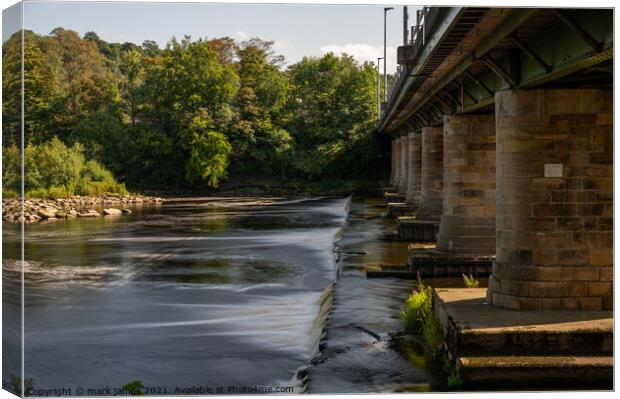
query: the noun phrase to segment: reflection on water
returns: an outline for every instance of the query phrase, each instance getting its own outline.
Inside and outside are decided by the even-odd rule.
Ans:
[[[119,387],[135,379],[160,389],[151,393],[174,394],[177,387],[286,386],[296,383],[295,372],[303,365],[314,364],[307,383],[299,386],[312,392],[364,392],[426,389],[431,379],[423,365],[414,366],[405,359],[411,356],[392,349],[388,335],[399,329],[398,313],[410,286],[410,281],[366,280],[362,271],[390,264],[404,264],[406,250],[389,235],[391,222],[379,218],[382,202],[358,199],[353,201],[351,218],[338,245],[341,269],[336,268],[333,242],[346,222],[349,199],[232,199],[217,202],[205,199],[183,199],[158,207],[138,209],[131,215],[114,218],[80,219],[26,225],[25,306],[25,373],[37,388],[72,387],[92,388]],[[3,224],[3,285],[5,299],[19,297],[19,226]],[[4,365],[19,364],[19,350],[9,345],[7,339],[20,337],[19,331],[4,323]],[[4,302],[4,318],[19,315],[19,300]],[[19,372],[4,366],[3,379]],[[321,341],[326,321],[330,326]]]

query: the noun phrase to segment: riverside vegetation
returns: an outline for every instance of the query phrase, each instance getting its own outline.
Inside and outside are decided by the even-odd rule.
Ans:
[[[405,332],[419,337],[419,341],[427,357],[435,364],[437,369],[446,376],[447,384],[447,388],[454,389],[461,387],[463,383],[455,369],[453,362],[448,357],[444,349],[441,327],[433,309],[433,290],[432,286],[424,284],[418,272],[417,285],[413,290],[410,296],[406,300],[404,309],[401,313],[401,319]],[[474,277],[470,277],[473,282]]]
[[[23,32],[25,98],[24,143],[21,142],[21,31],[3,43],[3,195],[14,198],[20,190],[20,145],[24,145],[26,197],[49,198],[110,194],[127,195],[127,188],[133,191],[200,190],[217,187],[222,182],[257,179],[279,181],[321,182],[326,179],[374,179],[381,169],[381,144],[374,128],[376,118],[375,89],[377,82],[373,63],[358,64],[351,56],[328,53],[321,57],[307,57],[285,68],[284,59],[273,50],[273,43],[256,38],[238,43],[229,37],[192,40],[188,35],[180,41],[173,37],[163,49],[150,39],[141,44],[105,42],[94,31],[82,35],[63,28],[56,28],[47,36],[28,31]]]

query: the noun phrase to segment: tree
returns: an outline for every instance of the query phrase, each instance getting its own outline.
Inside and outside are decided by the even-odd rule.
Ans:
[[[236,172],[245,174],[270,173],[281,164],[287,152],[291,147],[291,138],[288,132],[282,125],[280,113],[286,103],[290,88],[290,84],[287,75],[279,70],[277,66],[282,59],[271,50],[273,42],[266,42],[257,38],[241,43],[237,50],[238,63],[237,68],[240,79],[240,89],[233,103],[237,114],[236,120],[230,132],[236,152],[233,166]]]
[[[186,177],[190,183],[195,183],[198,181],[206,181],[211,187],[217,187],[221,179],[225,176],[228,163],[228,158],[232,149],[225,135],[212,131],[208,131],[208,122],[196,117],[192,122],[189,128],[192,135],[191,150],[191,155],[188,161],[186,169]]]
[[[122,74],[122,78],[120,86],[122,99],[128,111],[129,117],[132,125],[134,125],[137,111],[139,90],[143,78],[142,57],[140,51],[132,50],[121,53],[119,68]]]
[[[199,118],[207,124],[209,132],[226,132],[233,115],[230,104],[238,89],[238,77],[232,66],[221,64],[217,53],[210,44],[202,40],[193,42],[186,36],[180,43],[173,38],[166,48],[157,56],[144,59],[144,77],[140,92],[138,143],[141,155],[143,172],[156,182],[184,182],[189,175],[177,165],[184,165],[190,157],[194,145],[202,145],[202,141],[196,138],[191,126],[195,118]]]
[[[359,64],[349,55],[336,56],[331,52],[320,58],[305,57],[298,63],[290,67],[293,90],[289,105],[292,114],[288,127],[295,141],[296,153],[296,167],[308,176],[319,176],[328,174],[332,176],[350,176],[353,170],[358,169],[357,160],[346,157],[347,153],[356,146],[364,144],[372,146],[366,149],[370,154],[379,152],[376,147],[377,143],[372,125],[376,117],[376,105],[374,101],[374,92],[376,84],[374,68],[370,63]]]
[[[50,50],[54,53],[57,64],[57,72],[59,80],[59,92],[54,107],[54,121],[57,125],[57,133],[61,137],[71,131],[80,120],[90,113],[111,105],[118,101],[118,92],[117,83],[106,59],[92,40],[82,40],[76,32],[61,28],[57,28],[52,31]]]
[[[26,140],[41,141],[45,136],[50,116],[50,107],[55,87],[55,80],[49,65],[45,62],[38,38],[32,31],[24,31],[24,54],[23,63],[24,85],[24,136]],[[22,91],[21,84],[22,61],[21,52],[21,31],[14,34],[3,46],[3,138],[6,145],[19,145],[21,141],[21,95]]]

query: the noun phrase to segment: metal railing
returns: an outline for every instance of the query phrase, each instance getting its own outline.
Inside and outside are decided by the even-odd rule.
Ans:
[[[431,32],[432,26],[438,16],[440,8],[425,6],[421,10],[417,10],[416,17],[416,24],[411,27],[410,39],[408,45],[413,47],[414,58],[417,58],[426,44]],[[380,122],[384,118],[387,112],[391,107],[407,78],[410,75],[413,64],[408,64],[404,65],[398,65],[394,78],[389,89],[387,99],[382,105],[381,109]]]

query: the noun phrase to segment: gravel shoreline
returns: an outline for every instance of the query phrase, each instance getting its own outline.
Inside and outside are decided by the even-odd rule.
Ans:
[[[24,222],[29,223],[41,221],[48,221],[78,217],[99,217],[103,215],[118,215],[131,213],[130,207],[160,204],[165,200],[160,197],[137,195],[115,196],[105,195],[91,197],[87,196],[75,196],[68,198],[45,199],[41,198],[29,198],[24,201],[24,215],[21,217],[21,207],[19,199],[2,199],[2,217],[4,221],[16,223]]]

